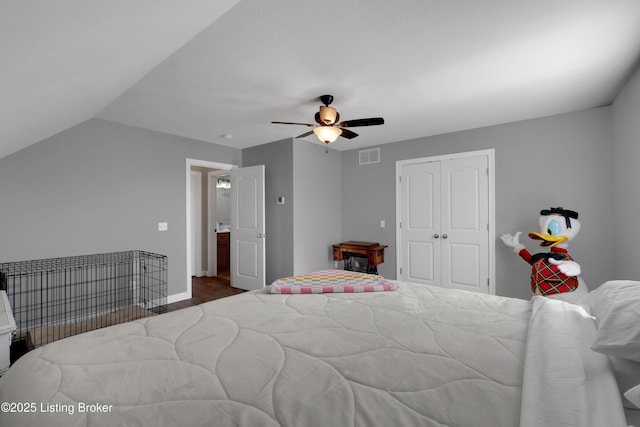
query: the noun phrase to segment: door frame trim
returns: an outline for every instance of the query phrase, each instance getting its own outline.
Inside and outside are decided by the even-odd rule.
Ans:
[[[192,298],[192,281],[191,260],[192,255],[191,250],[191,191],[190,187],[191,167],[194,166],[216,169],[222,169],[229,170],[237,168],[238,165],[210,161],[190,158],[186,158],[185,178],[186,206],[186,252],[185,250],[187,272],[186,279],[186,292],[169,296],[167,302],[170,303],[184,300]]]
[[[396,187],[395,191],[396,205],[396,277],[400,279],[401,275],[400,271],[402,266],[401,251],[401,229],[400,225],[401,213],[401,184],[400,179],[402,172],[402,167],[406,165],[421,163],[425,163],[450,159],[470,157],[486,156],[488,167],[488,219],[489,223],[488,238],[488,272],[489,276],[488,293],[495,296],[496,285],[495,280],[495,168],[495,148],[474,151],[462,152],[440,155],[400,160],[396,161],[395,177]]]
[[[203,276],[202,261],[202,235],[203,231],[202,227],[203,221],[202,215],[197,215],[197,214],[190,217],[191,225],[191,229],[193,233],[192,237],[192,255],[189,259],[192,265],[195,265],[195,272],[192,268],[192,275],[198,277]],[[202,211],[202,172],[192,170],[190,173],[191,183],[190,181],[191,198],[190,203]],[[191,214],[193,214],[193,210],[190,210]],[[193,252],[195,248],[195,254]]]

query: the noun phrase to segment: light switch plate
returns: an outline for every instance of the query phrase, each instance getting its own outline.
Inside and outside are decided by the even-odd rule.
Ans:
[[[167,231],[168,229],[168,223],[166,222],[159,222],[158,225],[158,231]]]

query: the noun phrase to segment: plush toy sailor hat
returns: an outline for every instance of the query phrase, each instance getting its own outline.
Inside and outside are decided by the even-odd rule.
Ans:
[[[567,247],[566,243],[574,238],[578,233],[580,229],[580,223],[578,220],[578,213],[574,211],[565,209],[560,206],[555,208],[545,209],[540,212],[540,232],[528,232],[529,237],[536,240],[542,240],[541,246],[548,247],[553,247],[557,245],[560,247]]]

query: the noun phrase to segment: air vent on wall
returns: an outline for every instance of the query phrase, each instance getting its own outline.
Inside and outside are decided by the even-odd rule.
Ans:
[[[380,163],[380,148],[375,148],[373,149],[363,150],[359,151],[359,164],[361,165],[375,163]]]

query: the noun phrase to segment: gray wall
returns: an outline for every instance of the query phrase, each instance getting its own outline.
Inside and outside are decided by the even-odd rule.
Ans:
[[[279,278],[293,275],[293,220],[294,211],[293,204],[293,155],[292,140],[291,138],[242,150],[243,152],[243,167],[259,165],[265,165],[265,229],[267,234],[266,243],[266,285]],[[285,205],[276,204],[276,196],[285,196]]]
[[[399,160],[494,148],[495,152],[496,190],[496,228],[492,235],[497,239],[502,233],[524,231],[521,241],[534,253],[539,251],[538,245],[526,236],[526,232],[538,229],[538,214],[541,209],[553,206],[561,206],[578,211],[583,226],[581,232],[570,245],[569,252],[583,267],[582,276],[591,289],[612,277],[613,224],[612,131],[611,107],[604,107],[585,111],[394,143],[380,146],[381,163],[358,166],[358,150],[344,152],[342,158],[342,240],[376,241],[390,246],[385,253],[385,263],[379,266],[379,273],[389,278],[396,278],[395,185],[395,163]],[[524,298],[530,298],[529,276],[531,267],[497,241],[496,246],[496,294]],[[379,228],[380,219],[386,220],[387,228]]]
[[[322,146],[302,141],[296,141],[293,147],[294,182],[294,274],[300,274],[320,270],[334,268],[332,257],[332,244],[341,242],[341,200],[340,196],[342,185],[340,153]]]
[[[613,273],[610,279],[621,279],[640,280],[640,261],[639,257],[640,249],[640,227],[637,222],[640,216],[640,67],[620,93],[613,105],[614,141],[615,141],[613,166],[614,182],[614,214],[611,221],[614,225],[613,236],[615,244],[613,251]]]
[[[340,153],[330,149],[325,154],[325,147],[291,139],[286,139],[243,150],[243,166],[265,164],[265,209],[267,238],[266,243],[266,283],[269,284],[279,278],[306,272],[334,267],[330,252],[331,244],[338,242],[341,236],[340,223],[341,208],[340,203],[341,180]],[[285,196],[285,205],[276,204],[277,196]]]
[[[634,222],[640,215],[637,162],[640,157],[640,72],[636,72],[612,106],[562,115],[382,145],[381,163],[359,166],[357,150],[340,153],[312,144],[300,144],[290,139],[240,150],[93,119],[0,160],[0,262],[135,249],[147,250],[169,255],[170,295],[186,290],[186,157],[223,163],[266,166],[267,280],[331,265],[328,247],[337,241],[354,240],[377,241],[388,245],[386,260],[378,269],[385,277],[395,278],[395,161],[494,147],[496,166],[496,237],[505,232],[536,230],[539,209],[559,205],[578,211],[584,228],[571,244],[570,253],[583,265],[583,277],[591,289],[611,278],[640,279],[640,265],[637,258],[640,229]],[[529,298],[529,266],[497,241],[496,246],[496,290],[501,295]],[[157,232],[158,221],[168,221],[169,232]],[[533,253],[539,248],[524,235],[522,240]],[[285,195],[286,205],[276,205],[275,197]],[[388,227],[379,228],[379,220],[384,219]]]
[[[93,119],[6,157],[0,159],[0,262],[139,249],[168,255],[169,295],[185,292],[187,284],[186,235],[186,157],[232,164],[242,164],[240,150]],[[168,221],[168,232],[157,232],[158,221]]]

